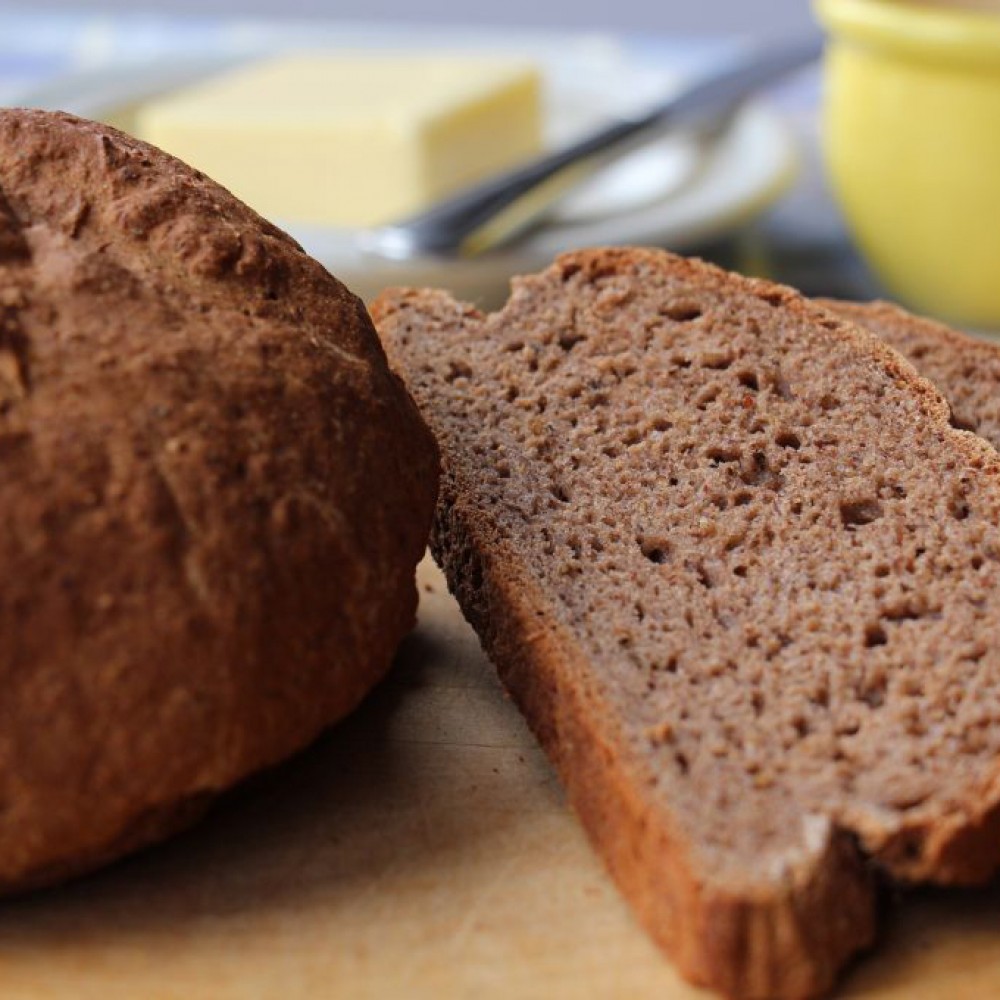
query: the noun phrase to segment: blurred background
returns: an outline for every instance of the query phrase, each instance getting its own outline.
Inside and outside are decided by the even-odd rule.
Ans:
[[[449,0],[297,0],[281,4],[275,0],[162,0],[158,3],[108,0],[99,5],[76,0],[43,0],[31,9],[74,10],[93,9],[133,11],[145,9],[216,15],[274,14],[373,21],[397,20],[444,24],[494,24],[597,29],[632,32],[755,33],[805,29],[812,21],[806,0],[701,0],[695,3],[642,0],[619,0],[611,5],[605,0],[557,0],[545,4],[532,0],[506,0],[501,4],[465,4],[460,7]]]
[[[200,167],[283,227],[366,298],[388,284],[439,284],[490,307],[503,299],[510,275],[540,267],[563,249],[609,243],[654,244],[793,285],[808,294],[861,299],[888,297],[978,332],[1000,328],[1000,285],[994,267],[1000,256],[1000,2],[944,0],[700,0],[696,4],[639,0],[516,0],[458,7],[448,0],[170,0],[153,2],[64,0],[0,5],[0,102],[61,109],[118,124]],[[155,116],[143,108],[241,65],[307,49],[322,49],[333,65],[360,52],[507,56],[529,62],[541,79],[542,151],[559,148],[599,127],[628,117],[778,40],[820,38],[820,18],[828,31],[828,57],[752,93],[710,135],[672,135],[618,165],[557,207],[520,240],[474,260],[411,259],[403,266],[359,252],[372,225],[393,222],[469,184],[511,168],[498,160],[478,173],[451,169],[477,145],[456,133],[454,149],[434,152],[444,171],[421,197],[385,217],[341,218],[319,210],[324,196],[368,184],[370,170],[349,178],[336,172],[344,108],[325,107],[316,94],[349,95],[350,115],[362,105],[350,82],[270,85],[258,81],[236,116],[205,93]],[[284,150],[268,187],[260,185],[265,153]],[[314,134],[291,139],[288,121],[308,114]],[[386,165],[397,155],[358,150],[359,161]],[[479,124],[481,139],[508,127],[502,116]],[[230,135],[232,119],[256,118],[240,138]],[[267,197],[283,191],[301,194],[298,207]],[[153,118],[174,123],[165,131],[150,130]],[[237,173],[241,163],[259,174],[247,180]],[[414,100],[403,81],[398,99]]]

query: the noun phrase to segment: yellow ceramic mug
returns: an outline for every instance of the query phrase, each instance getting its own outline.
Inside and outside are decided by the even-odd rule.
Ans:
[[[825,70],[824,144],[828,167],[838,199],[862,251],[891,292],[918,309],[973,326],[1000,328],[1000,0],[822,0],[816,0],[816,12],[830,34]]]

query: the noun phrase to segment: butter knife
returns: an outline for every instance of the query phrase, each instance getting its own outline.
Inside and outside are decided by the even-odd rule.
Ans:
[[[758,50],[743,55],[721,69],[700,78],[672,96],[638,116],[617,120],[558,150],[478,184],[401,221],[365,231],[359,237],[363,251],[398,261],[421,257],[472,257],[506,243],[536,223],[555,202],[612,162],[675,128],[703,134],[717,131],[749,96],[788,74],[819,59],[823,41],[817,37]]]

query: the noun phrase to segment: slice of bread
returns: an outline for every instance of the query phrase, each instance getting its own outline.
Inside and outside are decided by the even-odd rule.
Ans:
[[[540,275],[518,279],[505,309],[489,316],[436,290],[390,290],[373,307],[392,365],[403,376],[443,449],[444,474],[432,545],[469,620],[559,771],[589,835],[643,922],[689,978],[735,997],[806,997],[828,989],[846,958],[873,940],[876,871],[904,880],[965,883],[986,879],[1000,860],[1000,459],[986,441],[950,426],[946,401],[904,359],[868,332],[783,288],[655,251],[618,249],[567,254]]]
[[[1000,345],[964,334],[935,321],[916,316],[890,303],[878,301],[867,303],[818,300],[827,308],[871,330],[910,360],[922,375],[934,382],[950,403],[955,426],[974,431],[1000,450]]]

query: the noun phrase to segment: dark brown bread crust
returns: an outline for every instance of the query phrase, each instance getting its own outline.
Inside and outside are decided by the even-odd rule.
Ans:
[[[0,732],[0,890],[11,891],[79,871],[158,838],[196,813],[212,794],[296,751],[355,705],[385,670],[415,611],[414,567],[424,547],[436,490],[437,449],[403,388],[389,372],[363,305],[292,241],[212,182],[156,149],[103,126],[56,113],[0,111]]]
[[[401,290],[384,294],[372,309],[393,365],[403,375],[443,448],[444,475],[431,545],[459,602],[553,761],[589,834],[646,926],[690,979],[736,997],[805,997],[827,990],[844,961],[874,937],[873,865],[901,879],[967,883],[985,878],[1000,861],[1000,752],[988,724],[999,715],[997,684],[990,684],[999,614],[1000,459],[984,441],[950,427],[946,401],[900,357],[869,334],[782,288],[653,251],[621,249],[569,254],[541,275],[519,280],[504,311],[487,317],[437,291]],[[696,411],[726,416],[728,406],[743,412],[812,414],[814,426],[768,429],[751,464],[722,453],[748,447],[732,426],[717,433]],[[695,523],[674,519],[679,534],[636,539],[653,570],[640,568],[629,518],[677,513],[659,491],[670,468],[698,478],[684,497]],[[670,656],[646,640],[660,622],[710,607],[716,624]],[[810,536],[797,518],[806,510],[831,546],[830,585],[789,575]],[[734,501],[757,518],[744,540],[725,538],[735,507],[703,502],[725,473],[744,483]],[[663,457],[646,480],[619,481],[624,447],[601,449],[617,425],[623,446]],[[795,610],[787,622],[743,620],[726,599],[776,594],[770,613]],[[679,402],[670,383],[700,369],[713,393]],[[760,625],[743,657],[716,661],[718,641]],[[799,354],[811,372],[767,368],[767,344]],[[750,547],[750,537],[771,540],[733,579],[729,545]],[[981,688],[966,700],[955,686],[968,661]],[[965,545],[975,535],[971,569],[952,561]],[[760,832],[758,853],[740,836],[744,824]],[[754,691],[767,693],[750,713],[740,706]],[[913,448],[933,463],[927,470],[910,464]],[[694,424],[694,453],[679,433]],[[720,719],[712,716],[713,697],[728,707]],[[683,530],[704,540],[685,550]],[[813,641],[817,630],[832,633],[821,649]],[[701,730],[687,732],[689,706]],[[980,708],[986,729],[968,724]],[[760,638],[769,645],[761,675]],[[725,744],[730,719],[738,737]],[[699,328],[712,346],[697,347]]]
[[[916,316],[891,303],[879,301],[868,303],[848,302],[824,299],[819,301],[823,306],[852,321],[869,329],[908,359],[918,371],[938,387],[951,406],[954,425],[976,432],[1000,450],[1000,345],[964,334],[932,320]]]

